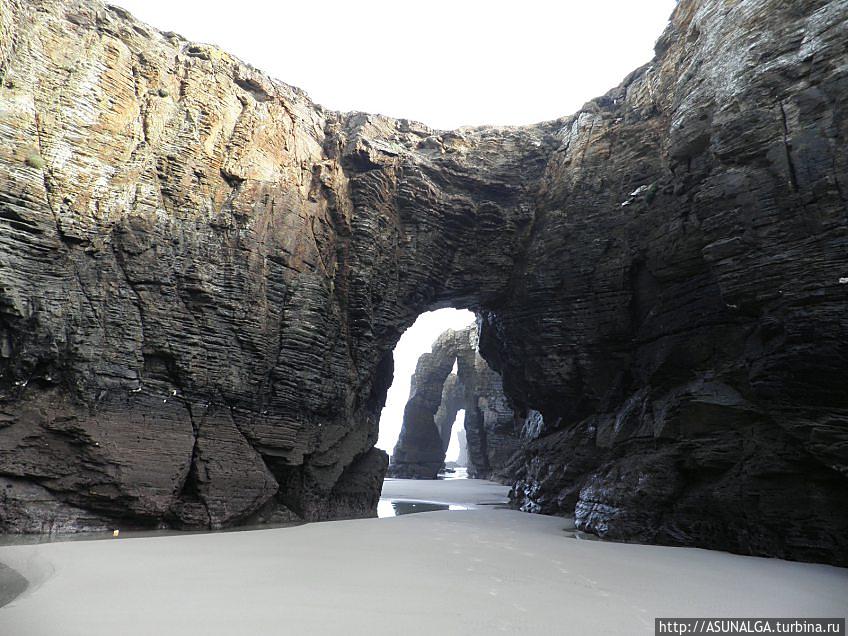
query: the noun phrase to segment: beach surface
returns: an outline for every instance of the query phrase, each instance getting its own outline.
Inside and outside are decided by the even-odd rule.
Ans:
[[[655,617],[844,616],[848,602],[848,570],[828,566],[740,556],[706,550],[622,544],[576,539],[568,520],[505,510],[489,504],[504,500],[504,487],[477,480],[414,481],[386,480],[386,499],[439,502],[466,508],[384,518],[316,523],[274,529],[46,543],[0,547],[0,561],[25,577],[30,585],[0,610],[0,634],[11,636],[99,635],[368,634],[653,634]]]

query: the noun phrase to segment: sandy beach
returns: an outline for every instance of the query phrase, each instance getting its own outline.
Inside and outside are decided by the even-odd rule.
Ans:
[[[502,499],[504,487],[474,480],[426,482],[387,481],[384,493],[389,497],[459,503],[471,509],[412,514],[391,518],[328,522],[265,530],[87,541],[72,541],[0,547],[0,560],[25,576],[31,585],[0,611],[0,634],[18,636],[149,634],[551,634],[556,633],[651,634],[656,616],[832,616],[844,614],[848,595],[848,570],[827,566],[739,556],[696,549],[619,544],[570,538],[567,520],[478,505]]]

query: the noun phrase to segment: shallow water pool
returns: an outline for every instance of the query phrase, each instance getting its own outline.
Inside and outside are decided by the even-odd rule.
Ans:
[[[377,515],[380,518],[394,517],[407,514],[447,510],[465,510],[470,509],[466,506],[455,504],[450,504],[420,501],[381,499],[378,504]]]

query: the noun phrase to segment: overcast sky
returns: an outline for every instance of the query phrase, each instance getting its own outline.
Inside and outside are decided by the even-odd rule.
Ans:
[[[215,44],[276,78],[306,90],[315,102],[339,111],[359,110],[418,120],[436,128],[489,124],[527,124],[571,114],[586,102],[617,85],[631,70],[652,59],[654,42],[662,32],[676,0],[410,0],[284,1],[248,0],[112,0],[162,31],[174,31],[191,40]],[[391,452],[398,435],[411,375],[418,357],[445,328],[462,328],[474,319],[469,312],[446,310],[423,315],[402,339],[395,353],[395,379],[383,414],[379,447]]]
[[[359,110],[418,120],[437,128],[487,124],[527,124],[568,115],[589,100],[617,85],[631,70],[653,58],[653,46],[674,6],[675,0],[353,0],[341,1],[195,0],[111,0],[160,30],[177,32],[191,40],[215,44],[278,79],[306,90],[316,102],[339,111]]]

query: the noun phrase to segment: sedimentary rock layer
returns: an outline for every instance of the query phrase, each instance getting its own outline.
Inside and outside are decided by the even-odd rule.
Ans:
[[[0,0],[0,475],[0,527],[10,531],[42,531],[124,523],[214,527],[256,518],[320,518],[371,513],[387,458],[374,448],[378,415],[392,374],[391,348],[420,312],[444,306],[469,307],[481,316],[481,353],[503,376],[504,390],[519,413],[538,411],[523,430],[524,450],[512,462],[516,502],[527,510],[575,514],[580,528],[607,536],[848,563],[848,393],[843,386],[848,352],[846,197],[848,190],[848,9],[843,1],[680,0],[652,60],[573,116],[535,126],[436,131],[417,123],[364,114],[331,112],[220,50],[159,32],[98,1]]]
[[[531,236],[510,299],[493,311],[481,335],[481,352],[503,375],[507,395],[544,415],[544,427],[513,466],[515,500],[527,510],[574,513],[579,528],[613,538],[700,546],[848,564],[848,392],[844,383],[848,366],[848,152],[848,5],[843,2],[742,2],[680,2],[656,48],[657,58],[565,124],[539,187]]]

